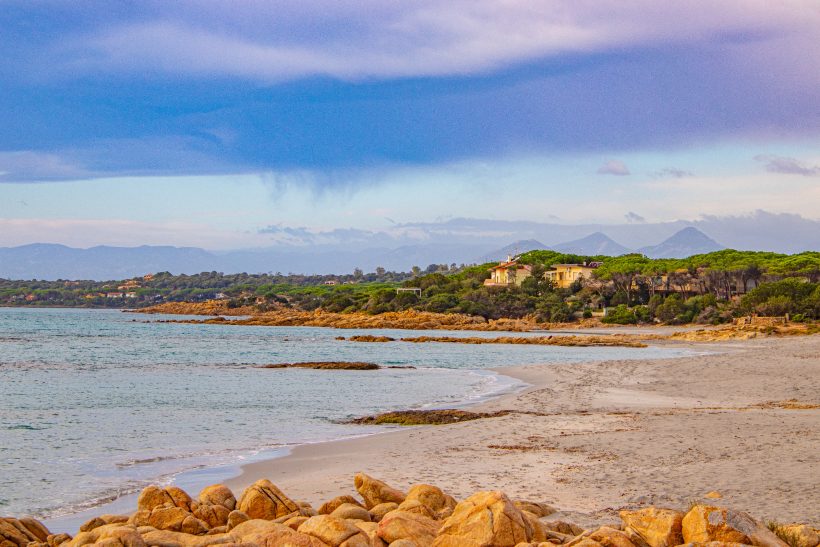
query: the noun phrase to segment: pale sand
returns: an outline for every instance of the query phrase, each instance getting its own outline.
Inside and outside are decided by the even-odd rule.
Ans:
[[[532,383],[533,388],[483,404],[483,410],[516,409],[554,414],[549,416],[513,415],[452,425],[407,428],[358,439],[297,447],[287,457],[245,465],[241,476],[226,482],[237,491],[260,478],[269,478],[291,496],[318,504],[342,493],[353,493],[353,473],[362,470],[401,488],[421,481],[438,485],[459,498],[479,490],[500,489],[512,496],[547,502],[565,511],[587,513],[597,520],[611,518],[618,507],[651,504],[681,508],[715,489],[725,497],[717,502],[746,511],[763,520],[798,521],[820,526],[820,409],[797,410],[747,408],[761,403],[793,399],[820,406],[820,336],[690,345],[699,350],[724,352],[720,354],[662,360],[601,362],[588,364],[537,365],[499,369],[502,373]]]

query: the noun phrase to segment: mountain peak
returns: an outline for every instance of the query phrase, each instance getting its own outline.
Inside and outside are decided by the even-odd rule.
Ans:
[[[688,226],[680,230],[659,244],[639,249],[638,251],[650,258],[682,258],[697,254],[703,254],[720,250],[726,248],[714,240],[700,230],[692,226]]]
[[[594,256],[595,255],[619,256],[630,252],[630,249],[618,243],[602,232],[598,231],[577,240],[567,242],[554,246],[553,249],[562,253]]]

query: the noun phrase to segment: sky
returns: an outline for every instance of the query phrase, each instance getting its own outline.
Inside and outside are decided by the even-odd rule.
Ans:
[[[67,2],[0,0],[0,247],[47,241],[75,246],[163,244],[226,249],[302,244],[301,234],[343,230],[402,231],[410,224],[465,217],[567,223],[632,223],[744,214],[760,209],[820,219],[820,4],[815,0],[666,0],[551,0],[223,2],[215,1]]]

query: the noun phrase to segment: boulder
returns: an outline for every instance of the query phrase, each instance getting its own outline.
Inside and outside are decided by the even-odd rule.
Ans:
[[[209,528],[219,527],[227,524],[229,515],[231,512],[228,508],[220,504],[213,504],[209,502],[205,503],[200,502],[192,512],[195,517],[206,523]]]
[[[514,505],[523,511],[526,510],[540,518],[548,516],[556,512],[556,509],[546,504],[536,502],[521,500],[515,500]]]
[[[309,518],[298,527],[299,532],[316,538],[333,547],[337,547],[347,543],[354,546],[356,542],[347,542],[353,537],[359,535],[364,546],[369,543],[361,530],[354,525],[342,519],[329,515],[319,515]]]
[[[371,508],[382,503],[389,502],[400,504],[405,500],[405,494],[389,486],[385,483],[369,476],[363,473],[356,473],[354,481],[357,490],[364,500],[366,508]]]
[[[619,514],[624,524],[625,531],[634,533],[650,547],[672,547],[683,543],[682,526],[683,513],[670,509],[648,507],[636,510],[622,510]]]
[[[584,529],[577,525],[560,520],[555,520],[542,523],[545,529],[549,531],[552,531],[572,536],[577,536],[583,533]]]
[[[622,531],[607,526],[603,526],[589,534],[588,538],[597,542],[605,547],[636,547],[630,539],[628,535]]]
[[[157,507],[165,506],[166,505],[175,506],[174,500],[168,492],[164,489],[154,485],[151,485],[142,490],[137,501],[137,511],[150,511]]]
[[[350,504],[357,505],[364,508],[364,506],[357,500],[353,497],[348,495],[341,495],[323,504],[318,510],[318,514],[331,514],[335,509],[344,504]]]
[[[231,511],[235,510],[237,500],[232,492],[227,486],[220,484],[208,486],[201,491],[198,497],[200,503],[205,504],[220,505]]]
[[[536,543],[547,541],[546,531],[539,519],[537,515],[525,510],[520,511],[525,521],[531,530],[530,541]]]
[[[425,505],[416,500],[406,500],[400,504],[397,509],[405,512],[418,514],[432,519],[437,520],[434,512]]]
[[[181,531],[182,525],[186,518],[192,515],[186,510],[180,507],[163,507],[155,507],[150,513],[147,520],[148,525],[160,530]]]
[[[682,519],[682,532],[684,543],[705,543],[713,541],[718,541],[728,543],[740,543],[762,547],[789,547],[786,543],[779,538],[769,529],[756,521],[748,514],[724,508],[698,504],[692,507]]]
[[[26,517],[19,519],[19,522],[32,534],[41,542],[46,542],[49,535],[51,535],[49,530],[40,522],[32,518]],[[125,517],[126,521],[127,517]]]
[[[293,530],[287,526],[266,520],[253,519],[245,522],[237,526],[232,532],[226,535],[235,543],[249,544],[262,547],[329,547],[327,544],[316,538]]]
[[[348,503],[338,506],[331,514],[331,516],[342,519],[346,519],[366,521],[371,521],[371,516],[369,511],[361,506]]]
[[[496,490],[477,493],[458,503],[452,515],[445,521],[434,542],[434,547],[481,547],[490,545],[498,547],[513,547],[518,543],[531,541],[532,531],[521,512],[506,495]]]
[[[290,518],[282,523],[294,530],[298,530],[299,526],[311,517],[301,516],[296,516]]]
[[[149,527],[140,527],[138,530],[146,544],[152,547],[208,547],[214,545],[219,545],[236,544],[239,540],[231,534],[224,533],[198,536],[167,530],[159,530]]]
[[[180,529],[181,532],[196,535],[205,534],[208,530],[208,525],[191,514],[189,514],[182,522]]]
[[[66,542],[71,540],[73,538],[69,534],[65,533],[61,533],[59,534],[53,534],[48,536],[46,542],[50,547],[56,547]]]
[[[369,541],[371,547],[386,547],[387,545],[378,535],[378,523],[374,522],[356,521],[354,524],[363,532]]]
[[[246,514],[252,519],[259,519],[272,520],[299,511],[300,507],[267,479],[262,479],[247,488],[243,493],[238,503],[238,509]]]
[[[106,514],[93,518],[81,525],[79,529],[80,532],[89,531],[97,527],[109,524],[121,523],[123,524],[128,523],[129,517],[124,515],[115,515]]]
[[[395,510],[383,516],[378,524],[377,535],[388,544],[401,540],[410,540],[419,547],[428,547],[432,545],[439,530],[440,523],[428,517],[421,515],[400,510]]]
[[[165,490],[172,499],[175,506],[191,511],[193,499],[184,491],[178,487],[174,486],[165,487]]]
[[[431,516],[435,519],[440,520],[449,517],[452,513],[457,503],[453,497],[445,493],[439,488],[435,486],[426,484],[416,484],[410,488],[404,501],[400,504],[399,509],[404,510],[408,510],[406,505],[412,502],[418,502],[429,510]]]
[[[84,545],[103,544],[107,547],[147,547],[145,542],[135,526],[126,524],[115,523],[113,524],[103,525],[86,532],[80,532],[71,540],[62,544],[65,547],[79,547]]]
[[[775,525],[773,531],[779,537],[787,541],[791,547],[817,547],[820,543],[820,534],[809,526],[798,524],[788,524],[786,525]]]
[[[13,545],[20,547],[25,547],[28,543],[33,542],[40,541],[38,537],[21,522],[17,519],[11,518],[0,518],[0,544],[6,547],[6,544]]]
[[[229,531],[238,525],[251,519],[247,514],[243,512],[238,510],[234,510],[229,513],[227,521],[227,527],[228,531]]]
[[[383,518],[383,516],[392,511],[398,509],[398,504],[391,502],[387,502],[375,506],[370,509],[371,516],[373,521],[378,522]]]

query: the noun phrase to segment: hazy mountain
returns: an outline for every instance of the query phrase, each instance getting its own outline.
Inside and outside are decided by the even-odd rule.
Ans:
[[[630,252],[630,249],[620,244],[601,232],[595,232],[583,238],[559,244],[553,246],[553,250],[558,251],[563,253],[585,255],[596,255],[619,256]]]
[[[488,262],[494,262],[504,260],[509,256],[514,256],[532,250],[550,249],[546,245],[534,239],[529,239],[525,240],[520,240],[495,250],[471,261],[481,264]]]
[[[644,247],[637,251],[651,258],[684,258],[692,255],[713,252],[726,248],[721,245],[696,228],[692,227],[688,227],[681,230],[657,245]]]

